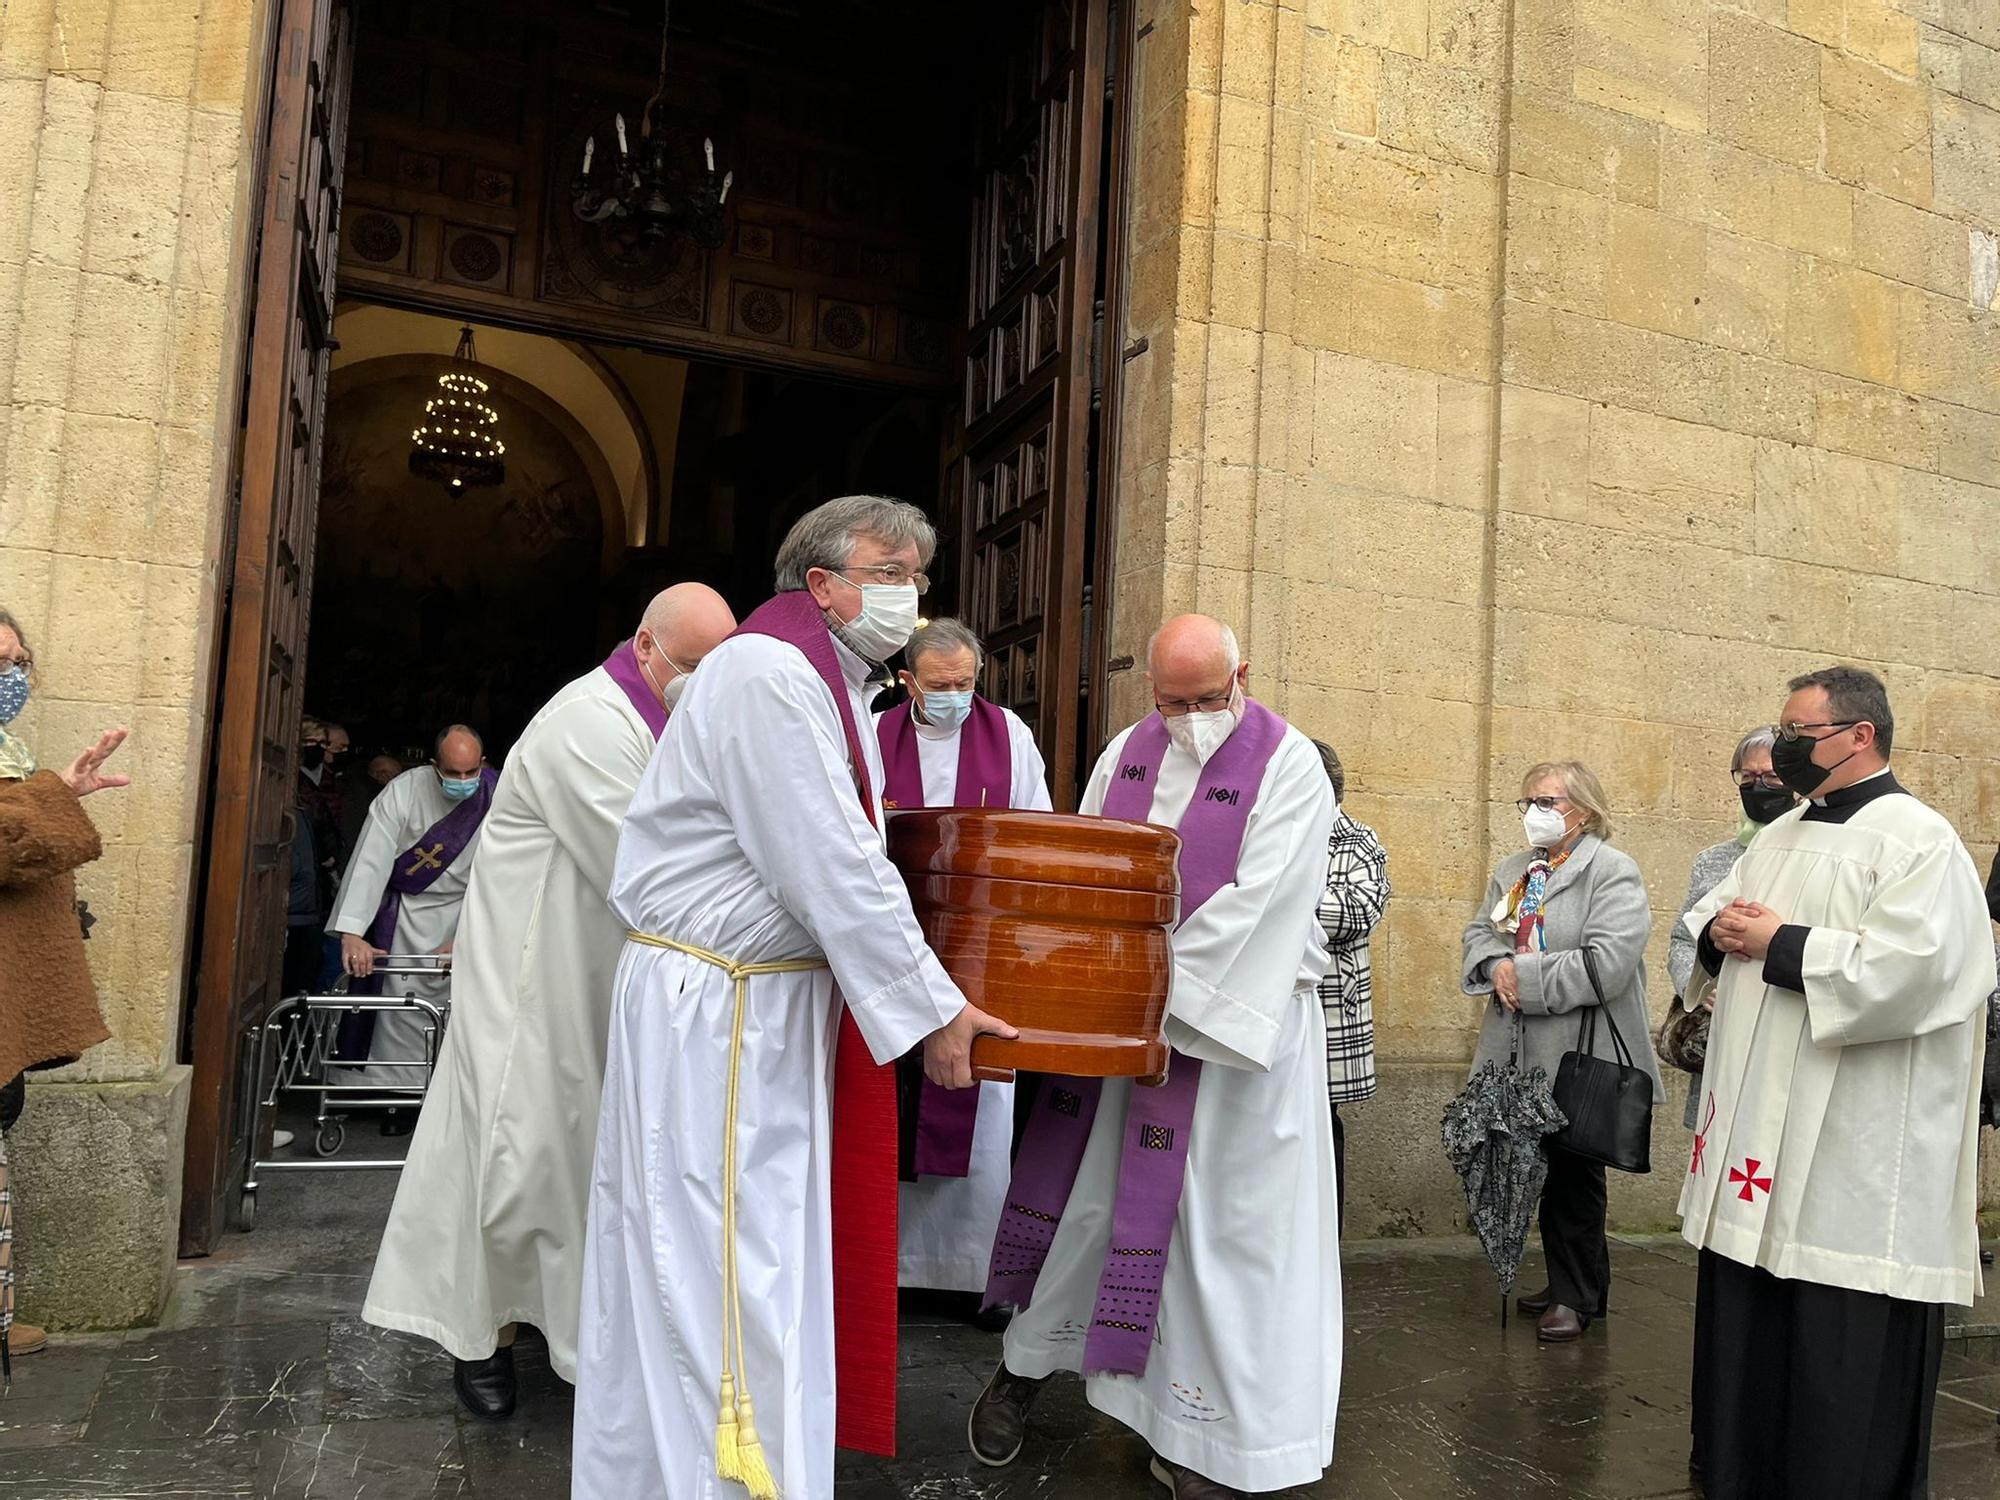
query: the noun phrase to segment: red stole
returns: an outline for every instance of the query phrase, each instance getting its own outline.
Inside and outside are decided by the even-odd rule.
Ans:
[[[897,1360],[897,1260],[898,1238],[897,1105],[894,1067],[876,1065],[851,1014],[843,1006],[836,1044],[831,1155],[837,1445],[885,1457],[894,1457]],[[841,720],[857,792],[871,825],[877,822],[867,765],[839,658],[822,612],[807,591],[777,594],[743,621],[736,634],[763,634],[799,648],[827,685]]]

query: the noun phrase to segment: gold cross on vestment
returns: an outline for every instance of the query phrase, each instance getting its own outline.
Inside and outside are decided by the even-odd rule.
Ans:
[[[440,870],[444,865],[439,857],[445,846],[440,842],[432,845],[428,850],[420,849],[416,850],[416,860],[405,872],[407,876],[414,876],[427,869]]]

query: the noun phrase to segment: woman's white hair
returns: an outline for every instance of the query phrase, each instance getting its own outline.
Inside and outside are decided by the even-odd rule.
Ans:
[[[893,549],[913,542],[918,546],[920,567],[928,565],[936,550],[936,530],[919,507],[885,496],[855,495],[829,500],[803,515],[790,529],[777,552],[775,588],[783,593],[806,588],[806,573],[813,568],[837,570],[848,565],[860,540],[865,537]]]

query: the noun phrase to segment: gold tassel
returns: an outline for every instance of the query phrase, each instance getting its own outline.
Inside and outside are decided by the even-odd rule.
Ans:
[[[715,1462],[718,1476],[725,1480],[742,1482],[744,1475],[739,1423],[736,1409],[734,1380],[726,1370],[721,1379],[719,1401],[719,1415],[715,1438]]]
[[[739,1452],[740,1472],[735,1476],[747,1489],[753,1500],[779,1500],[779,1488],[770,1470],[755,1425],[754,1408],[747,1391],[739,1398],[737,1424],[740,1435]]]

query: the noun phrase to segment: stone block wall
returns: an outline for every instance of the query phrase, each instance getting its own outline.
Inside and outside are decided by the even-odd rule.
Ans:
[[[1157,0],[1141,14],[1129,334],[1149,344],[1127,363],[1113,650],[1138,654],[1162,615],[1199,607],[1239,624],[1257,689],[1346,759],[1352,810],[1385,837],[1396,894],[1374,944],[1383,1096],[1352,1111],[1358,1232],[1436,1233],[1458,1222],[1456,1184],[1426,1143],[1470,1053],[1480,1010],[1456,989],[1458,937],[1493,862],[1521,842],[1512,802],[1522,768],[1541,757],[1582,757],[1601,774],[1656,908],[1648,977],[1663,1002],[1665,933],[1682,900],[1691,854],[1736,826],[1726,758],[1740,731],[1774,716],[1788,675],[1840,658],[1881,671],[1898,710],[1898,773],[1951,817],[1982,862],[2000,834],[2000,536],[1991,525],[2000,490],[2000,10],[1962,0]],[[1683,1145],[1677,1098],[1662,1114],[1656,1176],[1618,1184],[1613,1215],[1634,1226],[1670,1221]],[[1137,670],[1116,680],[1121,719],[1147,703]]]
[[[18,729],[46,763],[65,762],[102,728],[123,722],[133,731],[119,762],[136,784],[86,804],[105,837],[105,857],[79,874],[80,891],[98,918],[89,950],[112,1039],[31,1092],[17,1142],[23,1317],[61,1322],[143,1320],[163,1297],[177,1229],[185,1071],[176,1065],[192,859],[229,437],[235,423],[250,149],[260,8],[247,0],[9,0],[0,16],[0,603],[20,617],[36,653],[40,681]],[[126,1204],[118,1214],[79,1213],[79,1183],[119,1184]]]

